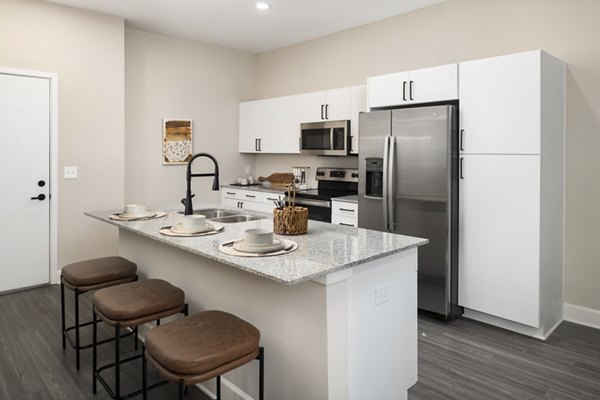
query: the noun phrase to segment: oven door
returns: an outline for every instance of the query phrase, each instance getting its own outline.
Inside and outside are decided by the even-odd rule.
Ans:
[[[308,219],[326,222],[331,222],[331,201],[305,198],[296,196],[295,201],[295,205],[308,208]]]

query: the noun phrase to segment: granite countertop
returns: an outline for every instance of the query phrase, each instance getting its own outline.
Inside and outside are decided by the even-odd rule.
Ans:
[[[226,187],[228,188],[246,190],[250,190],[264,192],[281,194],[285,193],[286,189],[278,186],[265,187],[261,185],[240,185],[226,184],[221,186],[222,188]]]
[[[426,244],[428,240],[424,239],[309,220],[308,234],[295,236],[274,236],[298,242],[298,250],[281,256],[259,257],[239,257],[227,255],[218,251],[218,244],[242,238],[245,230],[252,228],[273,228],[272,215],[253,211],[249,214],[264,216],[264,219],[232,224],[222,224],[225,228],[223,232],[213,235],[194,237],[169,237],[159,233],[160,228],[176,224],[183,216],[175,211],[169,211],[165,217],[150,220],[125,222],[110,220],[109,215],[123,210],[103,210],[84,213],[88,216],[140,235],[263,277],[288,285],[297,284],[412,248]],[[197,203],[195,208],[202,209],[213,208],[228,209],[224,207]],[[230,209],[239,213],[240,209]]]
[[[332,198],[332,201],[338,201],[352,203],[358,203],[358,196],[356,195],[351,195],[349,196],[345,196]]]

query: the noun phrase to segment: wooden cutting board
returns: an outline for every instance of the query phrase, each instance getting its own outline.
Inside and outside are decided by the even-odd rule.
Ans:
[[[293,174],[291,173],[274,173],[267,177],[260,177],[257,179],[261,182],[265,181],[269,181],[271,184],[280,186],[283,185],[288,185],[293,183]]]

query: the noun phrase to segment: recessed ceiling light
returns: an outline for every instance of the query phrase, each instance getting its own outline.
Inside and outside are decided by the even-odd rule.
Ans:
[[[256,3],[256,8],[260,10],[266,10],[272,7],[271,6],[271,5],[267,3],[263,2],[260,2]]]

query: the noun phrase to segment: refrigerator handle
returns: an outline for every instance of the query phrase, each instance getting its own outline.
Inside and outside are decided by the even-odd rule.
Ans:
[[[389,157],[389,147],[390,137],[384,137],[383,164],[383,191],[382,195],[383,205],[383,220],[385,225],[384,227],[385,231],[389,231],[388,206],[388,191],[389,171],[388,167]]]
[[[392,136],[389,138],[390,144],[389,148],[388,177],[388,181],[385,183],[388,187],[387,193],[388,195],[388,221],[389,231],[393,232],[395,228],[395,217],[394,212],[395,198],[394,194],[395,172],[395,162],[394,164],[395,156],[396,138]]]

